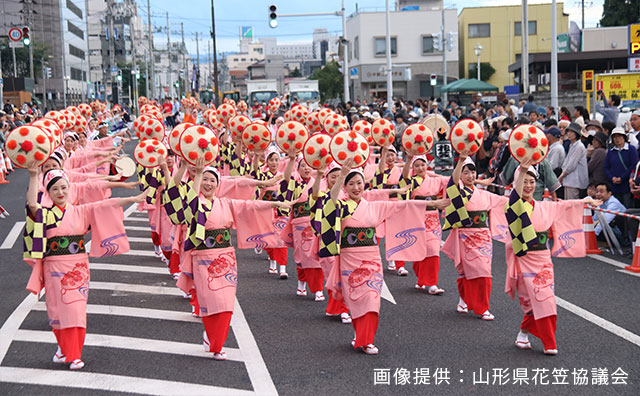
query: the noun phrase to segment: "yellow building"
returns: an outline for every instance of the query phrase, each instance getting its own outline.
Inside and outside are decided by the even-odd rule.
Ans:
[[[479,43],[482,47],[480,58],[481,63],[490,63],[495,70],[488,82],[503,91],[505,85],[514,85],[514,75],[508,72],[508,66],[520,59],[521,49],[521,25],[522,9],[520,5],[512,6],[478,7],[463,8],[458,18],[459,54],[459,78],[477,78],[476,72],[477,58],[474,49]],[[551,52],[551,26],[552,6],[550,2],[546,4],[532,4],[528,5],[529,33],[529,53]],[[557,34],[567,33],[569,28],[569,15],[563,12],[563,3],[557,3]],[[471,68],[471,76],[468,74]]]

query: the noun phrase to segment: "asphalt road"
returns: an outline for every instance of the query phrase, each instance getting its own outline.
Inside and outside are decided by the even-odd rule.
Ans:
[[[487,394],[640,395],[640,278],[594,258],[555,259],[556,294],[559,298],[557,340],[560,354],[553,357],[542,355],[542,343],[532,337],[533,351],[518,350],[514,345],[522,315],[519,305],[503,292],[505,273],[504,246],[494,242],[492,312],[497,317],[492,323],[457,313],[456,272],[450,259],[441,256],[440,284],[447,292],[441,296],[431,296],[413,288],[416,276],[400,277],[385,270],[385,280],[395,303],[383,299],[376,343],[381,353],[375,357],[351,350],[352,327],[324,314],[325,303],[314,302],[312,296],[296,297],[295,266],[289,254],[289,281],[268,274],[267,254],[257,255],[251,250],[238,251],[239,272],[236,308],[227,344],[230,360],[221,363],[207,357],[202,348],[202,325],[191,317],[189,302],[181,297],[163,264],[149,253],[153,253],[145,214],[128,210],[127,233],[133,238],[131,254],[92,260],[87,339],[83,354],[86,367],[77,373],[50,361],[56,348],[42,303],[33,304],[24,288],[29,276],[29,267],[21,260],[22,246],[20,237],[11,248],[0,250],[0,394],[88,394],[152,393],[177,394],[328,394],[423,394],[431,391],[446,395],[465,395],[472,391]],[[0,245],[17,221],[23,221],[27,172],[17,171],[9,176],[10,184],[0,186],[0,202],[12,215],[0,221]],[[115,196],[130,193],[116,190]],[[621,263],[630,261],[610,256]]]

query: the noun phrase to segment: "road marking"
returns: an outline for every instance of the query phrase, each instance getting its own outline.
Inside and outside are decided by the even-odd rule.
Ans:
[[[89,304],[87,304],[87,314],[111,315],[164,320],[179,321],[186,322],[201,323],[201,319],[193,317],[192,313],[177,311],[141,308],[120,306]],[[38,302],[33,308],[34,311],[46,311],[46,304],[43,302]]]
[[[152,339],[87,333],[85,339],[84,346],[92,346],[131,350],[178,355],[199,357],[211,359],[211,352],[205,352],[202,344],[196,344]],[[56,338],[52,331],[28,330],[21,329],[16,332],[14,340],[19,341],[57,344]],[[227,360],[243,362],[242,355],[239,349],[235,348],[224,347],[224,350],[227,354]]]
[[[381,298],[383,298],[392,303],[393,304],[397,305],[397,304],[388,287],[386,283],[386,282],[383,281],[383,283],[381,293]]]
[[[640,273],[635,273],[625,270],[616,270],[616,272],[618,272],[633,276],[638,277],[640,277]]]
[[[150,227],[146,227],[130,226],[124,225],[125,230],[138,231],[146,231],[151,232],[151,228]]]
[[[12,249],[17,239],[21,234],[23,228],[26,222],[22,221],[17,221],[14,225],[0,247],[0,249]]]
[[[595,259],[600,261],[623,269],[628,265],[610,258],[601,256],[599,255],[592,254],[588,254],[587,257]]]
[[[261,395],[279,395],[264,361],[255,339],[250,329],[241,307],[236,297],[234,304],[234,310],[231,321],[231,328],[237,342],[239,350],[243,352],[244,362],[253,388],[256,394]]]
[[[590,312],[567,301],[557,296],[556,297],[557,305],[571,312],[596,325],[640,347],[640,336],[637,335],[605,319]]]
[[[148,224],[148,218],[136,217],[131,217],[131,216],[124,219],[126,221],[143,222],[147,222]]]
[[[36,295],[29,293],[19,306],[17,307],[7,319],[0,329],[0,364],[1,364],[17,331],[33,307],[38,301],[38,299]]]
[[[150,238],[134,237],[132,237],[128,236],[127,239],[131,242],[144,243],[148,243],[152,244],[153,242]]]
[[[107,282],[100,282],[90,281],[90,289],[97,290],[104,290],[128,292],[139,293],[163,295],[170,295],[183,296],[183,292],[179,289],[175,287],[170,287],[154,286],[130,284]]]
[[[153,251],[139,250],[129,250],[128,252],[120,254],[123,256],[126,255],[130,255],[148,257],[156,257],[155,253]]]
[[[96,270],[120,271],[127,272],[135,272],[155,274],[169,274],[167,268],[165,267],[139,266],[129,265],[116,264],[96,263],[90,263],[89,266],[91,271]]]
[[[36,369],[9,367],[0,367],[0,377],[6,382],[76,388],[112,391],[114,392],[156,395],[176,395],[181,394],[246,396],[255,394],[255,392],[208,385],[134,377],[86,372]]]
[[[135,204],[131,204],[124,212],[124,217],[126,218],[130,216],[133,212],[141,213],[137,211],[137,204],[133,203]]]

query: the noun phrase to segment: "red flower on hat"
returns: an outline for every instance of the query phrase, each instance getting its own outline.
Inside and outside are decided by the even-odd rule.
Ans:
[[[523,134],[519,131],[514,133],[514,139],[519,140],[521,140],[523,138]]]
[[[255,135],[252,137],[252,141],[255,143],[258,143],[260,139],[259,136]]]
[[[21,145],[21,150],[27,152],[31,151],[33,148],[33,144],[31,141],[27,140],[25,140]]]
[[[475,141],[475,134],[471,133],[469,133],[467,138],[469,142],[471,142]]]
[[[421,135],[417,135],[414,140],[415,140],[416,143],[419,143],[423,141],[423,136]]]
[[[533,148],[537,147],[538,143],[538,142],[537,138],[533,137],[531,137],[527,142],[530,147]]]
[[[207,148],[209,142],[205,139],[204,138],[200,138],[198,141],[198,147],[204,150],[205,149]]]
[[[326,148],[322,148],[320,151],[320,156],[323,157],[327,156],[328,152]]]
[[[523,157],[526,153],[525,149],[521,147],[516,150],[516,155],[520,157]]]
[[[536,161],[540,159],[541,155],[539,152],[536,152],[532,155],[532,159]]]
[[[295,133],[291,132],[290,134],[289,132],[288,139],[289,140],[294,141],[296,137]]]
[[[356,142],[354,141],[350,141],[347,146],[348,150],[352,152],[356,151],[358,148],[358,146]]]

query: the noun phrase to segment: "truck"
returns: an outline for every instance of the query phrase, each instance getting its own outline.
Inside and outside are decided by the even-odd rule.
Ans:
[[[246,80],[248,105],[252,106],[256,104],[267,103],[273,98],[278,96],[278,84],[277,80],[273,79],[266,79],[262,80]]]
[[[291,103],[295,100],[302,105],[307,105],[310,109],[314,109],[318,107],[320,99],[318,80],[298,79],[291,79],[288,83],[288,89],[287,89]]]

